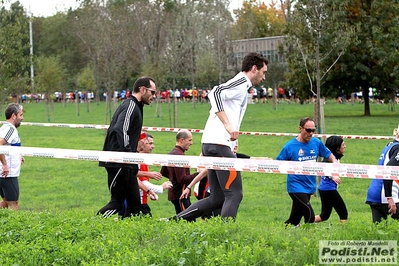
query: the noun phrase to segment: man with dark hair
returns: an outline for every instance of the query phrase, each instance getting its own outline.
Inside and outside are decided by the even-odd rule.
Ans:
[[[180,200],[180,196],[190,182],[196,177],[198,173],[190,174],[190,168],[175,167],[171,167],[163,166],[161,169],[161,173],[164,177],[168,178],[172,185],[168,192],[168,200],[172,202],[175,208],[176,215],[177,214],[189,207],[191,203],[190,201],[190,197],[185,198]],[[176,144],[173,150],[168,154],[179,155],[184,155],[185,153],[193,143],[192,138],[191,132],[186,129],[181,129],[176,135]]]
[[[0,196],[2,197],[2,201],[0,201],[0,208],[10,208],[13,210],[18,210],[19,188],[18,176],[20,175],[21,162],[24,162],[24,158],[18,154],[0,154],[0,161],[2,165],[0,172]],[[16,103],[12,103],[7,106],[5,113],[6,121],[0,129],[0,145],[21,146],[21,141],[17,129],[20,125],[23,118],[22,106]]]
[[[307,161],[312,161],[316,162],[319,156],[327,159],[328,162],[338,162],[337,160],[328,148],[317,138],[312,138],[316,130],[315,122],[310,117],[305,117],[300,120],[299,127],[299,135],[286,143],[275,160],[294,161],[302,162]],[[303,216],[304,218],[304,223],[313,223],[315,219],[314,211],[310,203],[310,196],[316,192],[316,175],[307,175],[287,174],[287,191],[292,200],[292,204],[291,213],[289,219],[285,221],[286,224],[290,224],[298,227]]]
[[[111,120],[104,143],[103,151],[132,152],[137,152],[137,146],[141,131],[143,119],[143,108],[144,104],[149,105],[152,101],[156,92],[156,87],[154,79],[147,77],[140,77],[134,84],[133,92],[116,110]],[[140,194],[137,179],[138,165],[134,164],[129,164],[109,162],[100,162],[98,166],[105,167],[108,175],[108,186],[111,198],[107,205],[106,205],[97,212],[105,217],[117,214],[123,207],[123,203],[126,198],[127,206],[123,217],[127,217],[139,214],[141,209]]]
[[[244,58],[242,64],[242,70],[236,76],[225,83],[214,87],[208,95],[211,105],[210,113],[206,123],[202,138],[202,152],[203,156],[236,158],[232,151],[238,137],[240,125],[246,109],[248,91],[252,86],[256,86],[265,80],[267,69],[268,60],[259,53],[249,53]],[[231,219],[235,220],[240,203],[242,199],[242,181],[240,172],[232,170],[217,170],[209,169],[208,174],[209,185],[211,193],[210,196],[201,200],[196,202],[184,211],[178,214],[175,218],[179,219],[192,220],[218,208],[222,208],[220,216],[224,219]]]

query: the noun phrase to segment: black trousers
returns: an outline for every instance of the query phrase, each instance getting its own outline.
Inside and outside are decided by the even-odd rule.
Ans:
[[[311,194],[299,193],[288,193],[291,198],[293,202],[292,201],[292,206],[291,213],[289,218],[285,223],[287,224],[298,225],[303,217],[304,217],[304,222],[307,223],[313,223],[315,217],[313,209],[310,203],[310,200]]]
[[[334,208],[341,220],[347,220],[348,216],[348,212],[345,204],[342,198],[337,190],[330,190],[326,191],[322,190],[319,190],[321,201],[322,207],[320,217],[322,221],[324,221],[328,220],[332,212],[333,207]]]
[[[111,198],[109,202],[102,208],[97,212],[105,217],[107,217],[116,214],[123,208],[125,198],[127,202],[127,207],[123,216],[124,217],[129,217],[133,215],[138,215],[141,210],[141,205],[139,189],[136,175],[138,171],[128,168],[106,168],[108,176],[108,186],[110,193]]]
[[[378,223],[382,221],[382,219],[386,220],[389,214],[388,211],[388,205],[387,203],[385,204],[370,204],[370,206],[372,214],[372,219],[374,223]],[[392,218],[398,220],[399,220],[399,203],[396,203],[396,205],[397,209],[396,214],[391,215]]]

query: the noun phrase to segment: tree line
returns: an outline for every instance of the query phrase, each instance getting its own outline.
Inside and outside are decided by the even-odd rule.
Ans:
[[[276,0],[268,5],[256,0],[244,0],[241,8],[230,12],[228,0],[80,0],[80,6],[48,17],[31,17],[18,1],[2,0],[0,4],[0,75],[1,97],[29,92],[41,92],[50,94],[56,91],[65,92],[79,90],[95,91],[97,96],[104,91],[112,91],[131,87],[134,80],[141,75],[149,75],[155,78],[161,89],[172,88],[183,86],[207,88],[226,80],[240,70],[240,66],[233,52],[232,40],[247,39],[284,35],[286,42],[278,50],[286,58],[286,62],[270,62],[267,80],[282,87],[293,87],[298,95],[305,97],[310,95],[325,96],[334,96],[360,91],[367,97],[369,87],[376,87],[388,100],[396,93],[399,55],[396,38],[399,27],[399,5],[397,1],[383,0]],[[29,22],[32,26],[33,57],[30,53]],[[365,115],[369,115],[368,98],[364,96],[365,104]],[[31,64],[35,67],[34,79],[30,80]]]

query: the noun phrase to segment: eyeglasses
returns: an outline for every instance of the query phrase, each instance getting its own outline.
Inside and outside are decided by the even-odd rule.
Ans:
[[[157,91],[146,87],[144,86],[143,85],[144,89],[145,89],[151,92],[152,95],[156,95],[154,94],[157,93]]]
[[[306,132],[310,133],[314,133],[316,130],[317,129],[305,128],[304,128]]]
[[[156,94],[156,90],[152,90],[152,89],[147,88],[145,89],[149,91],[153,94],[151,95],[155,95]]]

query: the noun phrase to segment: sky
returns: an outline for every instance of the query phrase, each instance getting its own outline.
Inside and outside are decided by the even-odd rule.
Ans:
[[[21,4],[25,7],[28,12],[29,10],[29,3],[34,17],[43,16],[45,17],[53,15],[59,11],[64,11],[69,9],[69,7],[76,8],[78,5],[76,0],[19,0]],[[236,9],[242,7],[243,0],[231,0],[230,10]]]
[[[21,4],[25,7],[25,8],[29,13],[29,4],[30,4],[33,15],[34,16],[38,17],[39,16],[43,16],[45,17],[53,15],[59,11],[64,11],[69,9],[69,7],[76,8],[78,5],[75,0],[19,0]]]

